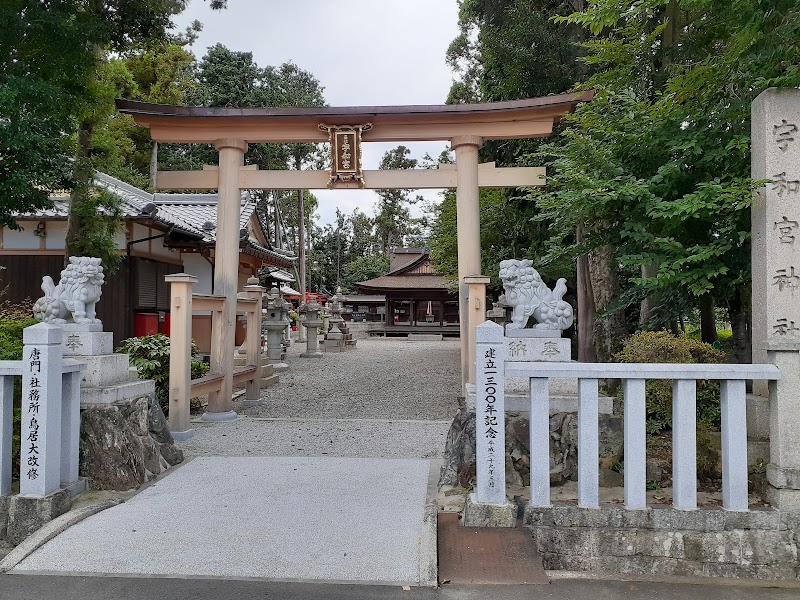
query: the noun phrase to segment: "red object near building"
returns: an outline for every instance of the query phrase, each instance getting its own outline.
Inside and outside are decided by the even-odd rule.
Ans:
[[[153,335],[159,333],[159,328],[158,313],[136,313],[134,316],[134,336],[139,337],[149,335]]]
[[[152,313],[139,312],[134,314],[134,336],[139,337],[149,335],[154,335],[160,333],[169,336],[170,332],[170,312]]]

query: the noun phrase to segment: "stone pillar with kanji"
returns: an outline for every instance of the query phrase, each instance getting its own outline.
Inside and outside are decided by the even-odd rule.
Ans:
[[[800,381],[800,90],[768,89],[758,96],[752,106],[752,176],[754,180],[767,182],[755,192],[752,211],[752,334],[754,362],[775,364],[781,369],[782,379],[769,384],[768,390],[756,387],[754,392],[769,396],[769,460],[767,471],[769,500],[781,509],[800,511]]]

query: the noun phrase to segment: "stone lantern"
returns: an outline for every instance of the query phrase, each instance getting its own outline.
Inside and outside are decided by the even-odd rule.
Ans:
[[[291,335],[291,322],[289,317],[292,310],[292,304],[284,299],[283,306],[285,318],[285,327],[282,336],[282,344],[285,356],[285,354],[292,342]]]
[[[324,352],[341,352],[355,348],[356,342],[350,332],[346,322],[342,317],[343,307],[339,297],[341,289],[337,287],[337,294],[332,297],[329,303],[331,314],[328,331],[322,343]],[[338,331],[333,330],[335,325]]]
[[[322,357],[322,353],[318,349],[318,329],[323,323],[320,317],[320,313],[322,308],[317,302],[313,301],[312,302],[303,304],[299,309],[300,314],[304,316],[302,324],[307,329],[306,333],[307,337],[307,351],[299,355],[304,358],[318,358]]]
[[[275,371],[282,371],[289,368],[288,364],[283,361],[283,346],[282,339],[287,323],[284,305],[277,288],[273,287],[270,291],[266,298],[265,308],[265,312],[262,324],[263,328],[267,331],[267,355],[270,363]]]

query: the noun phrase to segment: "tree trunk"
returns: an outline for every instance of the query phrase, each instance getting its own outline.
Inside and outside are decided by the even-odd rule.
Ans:
[[[641,301],[640,308],[640,314],[639,321],[640,325],[646,323],[650,318],[652,311],[655,306],[655,298],[652,296],[647,296]],[[653,278],[657,275],[658,269],[658,265],[653,264],[641,265],[641,278]]]
[[[155,192],[157,188],[158,158],[158,142],[154,141],[153,140],[152,145],[150,161],[150,188]]]
[[[717,340],[715,319],[713,298],[710,296],[704,296],[700,305],[700,314],[701,338],[703,342],[711,344]]]
[[[595,305],[595,314],[601,313],[607,310],[619,295],[619,289],[617,276],[613,266],[613,255],[609,246],[602,246],[589,253],[588,260],[588,268]],[[614,352],[620,344],[626,332],[624,318],[624,314],[619,312],[612,314],[604,315],[600,318],[596,318],[594,325],[594,344],[598,360],[602,362],[609,362]]]
[[[677,337],[680,335],[680,329],[678,323],[678,321],[673,319],[669,321],[669,327],[672,334]]]
[[[578,344],[578,362],[597,362],[597,356],[593,342],[595,306],[589,273],[588,257],[584,255],[577,258],[577,322]],[[579,226],[576,232],[576,241],[581,244],[583,240],[583,228]]]
[[[81,238],[85,224],[84,219],[76,214],[76,207],[85,200],[89,192],[93,178],[93,170],[89,158],[93,135],[93,124],[88,121],[82,121],[79,126],[77,136],[77,151],[74,168],[75,187],[70,196],[70,208],[67,221],[67,229],[65,241],[65,265],[68,264],[68,257],[79,255],[78,242]]]
[[[728,301],[729,317],[732,329],[734,350],[738,364],[748,364],[752,362],[752,353],[751,310],[750,303],[743,300],[749,297],[749,289],[744,289],[732,294]]]

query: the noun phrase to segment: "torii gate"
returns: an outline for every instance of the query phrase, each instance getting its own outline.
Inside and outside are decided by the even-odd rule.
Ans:
[[[457,188],[457,218],[462,394],[467,383],[475,383],[474,347],[475,327],[485,320],[485,278],[481,278],[479,191],[480,187],[511,187],[544,185],[545,168],[496,168],[493,163],[479,165],[478,152],[484,140],[545,137],[552,133],[553,125],[566,113],[573,111],[578,103],[591,100],[592,91],[497,103],[420,106],[293,108],[207,108],[171,106],[124,100],[116,101],[119,112],[132,115],[137,124],[150,128],[152,140],[162,143],[212,143],[219,152],[219,166],[198,171],[158,172],[157,189],[218,190],[218,217],[214,280],[215,293],[226,297],[220,334],[214,336],[211,358],[211,371],[225,375],[219,393],[210,396],[208,413],[230,413],[233,382],[234,336],[238,274],[240,199],[241,189],[307,189],[344,188],[390,189]],[[343,134],[342,143],[347,142],[346,152],[355,151],[355,163],[335,153],[342,150],[334,143],[332,171],[259,171],[243,165],[248,143],[322,143],[334,140],[333,130]],[[361,142],[450,141],[457,163],[429,170],[399,170],[361,171],[359,156]],[[471,286],[474,306],[469,306]]]

